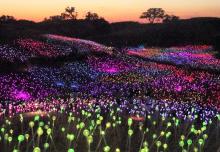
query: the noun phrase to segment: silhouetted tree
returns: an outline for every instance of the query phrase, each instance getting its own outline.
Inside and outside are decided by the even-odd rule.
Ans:
[[[65,19],[64,17],[59,15],[54,15],[56,16],[50,16],[49,19],[45,18],[44,21],[44,22],[51,21],[57,21],[55,22],[60,21],[61,21]]]
[[[163,23],[167,23],[179,21],[179,17],[174,15],[170,15],[166,14],[163,19]]]
[[[16,20],[13,16],[3,15],[0,17],[0,22],[7,22],[16,21]]]
[[[62,17],[66,19],[71,19],[76,20],[78,15],[78,14],[75,9],[75,7],[67,7],[65,10],[65,12],[61,14]]]
[[[162,8],[151,8],[146,11],[148,12],[143,12],[141,16],[139,17],[142,19],[148,19],[150,23],[154,23],[156,19],[157,20],[160,20],[164,18],[165,12]]]
[[[96,20],[100,19],[100,18],[97,13],[87,12],[86,16],[85,17],[86,20]]]

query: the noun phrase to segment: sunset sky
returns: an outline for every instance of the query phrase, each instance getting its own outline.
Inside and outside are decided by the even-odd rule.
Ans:
[[[137,21],[144,21],[138,18],[144,10],[145,12],[148,8],[155,7],[159,7],[163,8],[166,12],[170,14],[174,14],[183,18],[197,17],[206,16],[213,16],[220,17],[220,0],[0,0],[0,15],[10,15],[15,17],[18,19],[25,19],[37,21],[42,21],[46,17],[54,15],[58,15],[64,11],[67,6],[75,6],[79,15],[78,18],[84,18],[87,11],[95,12],[106,19],[111,22],[120,21],[126,21],[130,20]]]

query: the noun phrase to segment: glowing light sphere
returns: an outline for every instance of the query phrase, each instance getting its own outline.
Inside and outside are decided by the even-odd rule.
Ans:
[[[19,91],[17,90],[13,92],[12,95],[16,100],[25,100],[26,101],[30,99],[31,97],[29,93],[24,91]]]

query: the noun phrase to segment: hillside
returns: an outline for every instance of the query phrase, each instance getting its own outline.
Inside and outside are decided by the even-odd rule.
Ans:
[[[83,20],[71,21],[71,20],[55,22],[46,22],[36,23],[24,20],[20,21],[5,23],[1,23],[0,34],[0,39],[1,41],[14,39],[20,37],[38,37],[38,35],[50,33],[54,34],[58,34],[80,38],[92,40],[105,44],[119,47],[126,46],[130,46],[144,44],[147,46],[170,46],[175,45],[198,44],[213,44],[217,36],[220,35],[220,18],[200,17],[202,18],[194,18],[181,20],[177,22],[163,24],[159,23],[155,24],[144,24],[136,22],[125,22],[109,23],[102,19],[94,21],[87,21]]]

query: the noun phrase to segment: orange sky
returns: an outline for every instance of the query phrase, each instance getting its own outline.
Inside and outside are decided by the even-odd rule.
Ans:
[[[10,15],[14,16],[18,19],[25,19],[37,21],[42,21],[46,17],[62,13],[66,6],[72,6],[76,7],[80,19],[84,17],[86,12],[89,11],[95,12],[106,19],[111,22],[120,21],[126,21],[130,20],[137,21],[144,21],[138,18],[144,10],[145,12],[148,8],[155,7],[159,7],[163,8],[166,12],[170,14],[174,14],[182,18],[186,18],[204,16],[213,16],[220,17],[220,0],[0,0],[0,15]]]

